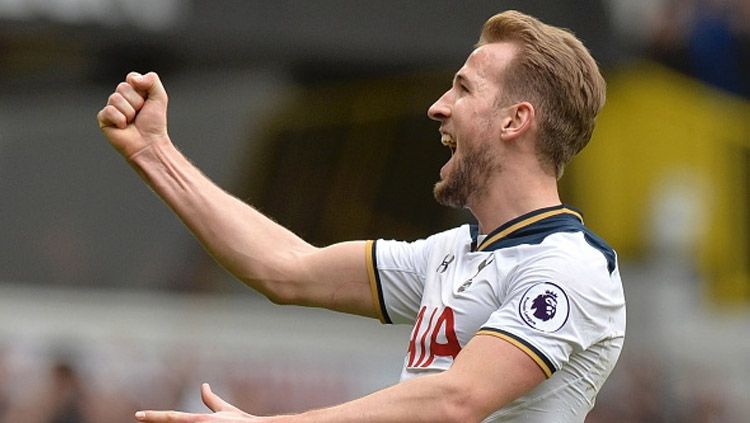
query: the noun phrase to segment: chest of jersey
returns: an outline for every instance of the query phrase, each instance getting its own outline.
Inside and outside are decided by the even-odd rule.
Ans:
[[[411,335],[405,364],[407,369],[447,369],[465,344],[472,338],[493,312],[502,306],[505,282],[509,274],[501,263],[503,256],[492,252],[472,252],[461,254],[454,252],[446,252],[442,254],[436,254],[430,259],[421,304]]]

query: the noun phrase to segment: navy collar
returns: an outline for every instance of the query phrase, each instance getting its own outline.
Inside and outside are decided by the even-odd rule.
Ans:
[[[477,225],[470,225],[470,231],[472,242],[472,251],[491,251],[501,248],[525,243],[523,239],[545,237],[552,233],[561,231],[580,230],[583,226],[583,219],[581,213],[571,207],[563,205],[538,209],[515,218],[503,224],[488,234],[481,243],[478,243],[479,230]]]

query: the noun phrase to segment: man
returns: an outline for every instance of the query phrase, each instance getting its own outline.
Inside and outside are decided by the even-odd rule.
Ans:
[[[288,416],[256,417],[237,409],[202,386],[202,398],[214,414],[194,414],[171,411],[140,411],[135,419],[146,422],[247,421],[315,422],[390,421],[467,421],[582,422],[621,352],[625,326],[625,304],[614,251],[582,225],[580,213],[561,205],[556,184],[566,163],[589,142],[596,115],[604,103],[605,85],[594,60],[574,35],[517,12],[507,11],[486,21],[478,45],[454,78],[451,88],[429,108],[428,117],[440,122],[441,142],[452,150],[452,156],[442,169],[433,193],[441,204],[469,209],[479,224],[461,226],[412,243],[380,240],[342,243],[318,249],[218,188],[175,149],[167,133],[167,95],[156,74],[129,74],[97,116],[104,135],[187,225],[223,267],[276,303],[321,307],[380,319],[385,323],[408,323],[414,326],[399,384],[338,406]]]

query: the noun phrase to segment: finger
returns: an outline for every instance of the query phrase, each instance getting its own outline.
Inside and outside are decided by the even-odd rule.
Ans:
[[[113,106],[121,113],[125,116],[128,123],[134,121],[136,114],[136,110],[133,106],[124,96],[117,92],[111,94],[108,100],[107,104]]]
[[[198,422],[203,415],[172,411],[160,411],[146,410],[144,411],[139,411],[135,413],[135,419],[140,422],[151,423],[187,423]]]
[[[134,109],[136,111],[140,110],[143,105],[145,101],[144,96],[137,91],[133,86],[126,82],[121,82],[116,88],[115,92],[120,94]]]
[[[112,105],[106,105],[97,115],[97,119],[99,123],[99,128],[112,127],[116,127],[122,129],[126,128],[128,124],[127,117],[114,106]]]
[[[213,393],[208,383],[203,383],[201,386],[201,396],[203,401],[206,406],[214,412],[225,411],[236,411],[240,412],[241,410],[229,403],[225,401],[217,395]]]
[[[137,91],[145,93],[147,99],[159,102],[161,102],[166,105],[168,100],[166,91],[158,75],[154,72],[150,72],[145,75],[142,75],[136,72],[132,72],[126,76],[126,82],[132,85]]]

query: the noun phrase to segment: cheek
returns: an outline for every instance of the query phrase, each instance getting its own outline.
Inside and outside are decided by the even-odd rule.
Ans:
[[[467,102],[458,101],[454,110],[454,124],[459,131],[463,134],[468,142],[475,143],[482,143],[489,140],[493,140],[499,138],[501,121],[494,109],[485,106],[477,107]]]
[[[496,125],[484,115],[477,115],[472,121],[467,123],[465,134],[467,137],[467,144],[471,144],[473,148],[491,148],[500,134]]]
[[[477,119],[481,119],[482,124],[486,132],[498,132],[502,125],[502,121],[500,116],[493,110],[489,110],[484,113],[478,114]]]

